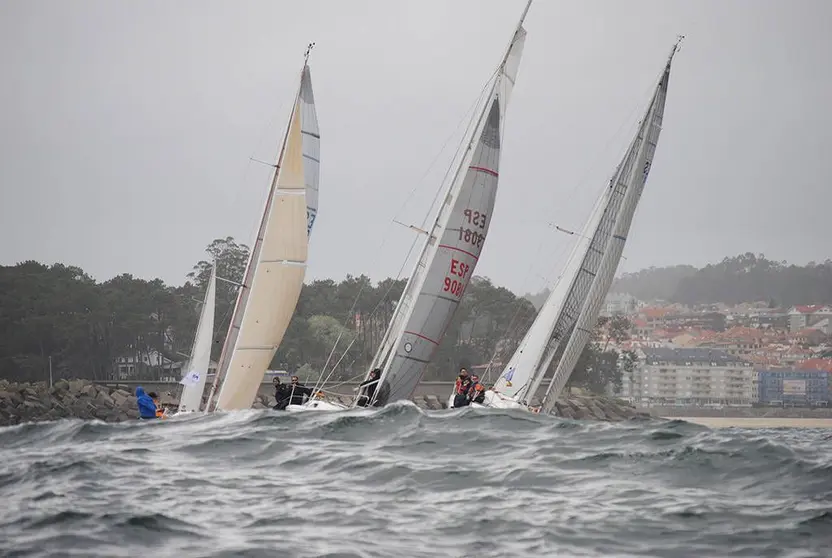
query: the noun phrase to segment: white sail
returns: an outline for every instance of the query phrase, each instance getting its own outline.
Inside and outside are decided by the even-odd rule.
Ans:
[[[251,407],[266,371],[284,335],[295,309],[301,291],[306,267],[308,240],[314,215],[310,220],[310,209],[317,211],[317,174],[319,162],[319,133],[315,114],[309,67],[305,64],[301,74],[301,81],[259,229],[239,292],[228,334],[218,366],[217,374],[209,400],[209,406],[219,385],[219,392],[215,410],[247,409]],[[307,190],[314,190],[313,201],[307,202]],[[306,175],[307,170],[314,173],[314,178]]]
[[[624,181],[627,187],[623,202],[617,216],[611,241],[604,255],[598,272],[571,336],[563,352],[543,402],[543,411],[551,412],[557,398],[567,381],[590,336],[599,315],[602,304],[611,285],[620,260],[633,217],[649,173],[661,129],[672,59],[678,47],[674,47],[655,92],[650,106],[637,134],[634,164],[629,165]]]
[[[302,137],[303,172],[306,189],[307,219],[307,232],[310,236],[317,215],[318,207],[320,167],[320,135],[311,81],[310,67],[306,66],[302,77],[299,96],[299,107],[302,125],[301,131]]]
[[[178,413],[199,411],[207,379],[213,341],[213,331],[215,315],[216,295],[216,265],[211,272],[203,304],[201,310],[194,341],[187,368],[180,383],[184,386],[180,399]]]
[[[562,340],[568,336],[572,329],[591,286],[612,231],[613,224],[624,193],[619,184],[623,162],[604,191],[574,249],[560,278],[555,285],[529,330],[526,334],[495,384],[495,389],[504,396],[513,398],[519,402],[529,405]]]
[[[371,366],[381,368],[382,372],[373,404],[380,405],[410,397],[439,345],[473,274],[491,222],[498,183],[501,132],[508,99],[517,75],[526,33],[522,24],[529,7],[529,2],[491,86],[464,155],[429,233],[416,266],[397,305],[396,311]]]

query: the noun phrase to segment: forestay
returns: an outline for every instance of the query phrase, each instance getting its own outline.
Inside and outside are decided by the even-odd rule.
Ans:
[[[199,410],[205,388],[210,361],[213,338],[213,331],[215,315],[216,291],[216,266],[214,266],[211,273],[201,311],[187,369],[180,382],[183,386],[178,412],[193,412]]]
[[[570,334],[599,268],[604,251],[611,235],[615,217],[623,199],[624,190],[621,182],[622,162],[603,194],[587,224],[586,233],[581,235],[563,273],[545,302],[535,320],[495,384],[495,389],[505,396],[513,397],[524,404],[529,405],[562,340]]]
[[[258,233],[241,286],[211,395],[221,385],[215,410],[247,409],[251,407],[266,371],[284,335],[296,306],[302,288],[307,258],[308,238],[317,210],[317,197],[320,137],[315,112],[309,68],[305,63],[301,76],[301,81],[295,101]],[[307,191],[313,199],[308,201]]]
[[[590,336],[599,315],[601,307],[610,287],[617,269],[636,208],[642,194],[652,162],[661,129],[672,60],[678,47],[677,43],[670,56],[646,114],[642,122],[627,161],[626,175],[623,179],[625,195],[615,222],[612,239],[603,257],[599,270],[573,332],[563,352],[543,402],[543,411],[551,412],[557,398],[567,381]]]
[[[498,183],[502,119],[518,70],[526,33],[521,24],[528,10],[528,4],[513,38],[494,78],[461,161],[429,233],[415,269],[408,282],[371,367],[381,367],[380,388],[376,390],[374,404],[381,405],[410,397],[443,338],[475,269],[490,226]]]

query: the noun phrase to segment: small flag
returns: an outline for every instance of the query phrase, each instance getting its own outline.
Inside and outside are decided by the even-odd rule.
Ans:
[[[514,367],[511,367],[503,376],[506,381],[509,382],[512,380],[514,371]]]

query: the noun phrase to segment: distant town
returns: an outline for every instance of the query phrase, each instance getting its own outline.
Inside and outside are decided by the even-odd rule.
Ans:
[[[802,305],[785,308],[772,308],[769,302],[745,303],[732,306],[720,303],[691,306],[655,301],[648,303],[624,293],[610,293],[606,298],[603,316],[626,316],[633,326],[628,340],[615,344],[620,355],[630,350],[638,357],[634,365],[621,370],[621,384],[615,394],[641,407],[682,406],[717,407],[734,406],[827,407],[832,393],[832,305]]]

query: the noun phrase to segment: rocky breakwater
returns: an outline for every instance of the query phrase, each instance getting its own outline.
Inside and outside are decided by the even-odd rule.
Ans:
[[[83,380],[59,380],[50,388],[45,382],[33,383],[14,383],[0,379],[0,426],[66,418],[94,419],[110,422],[138,419],[136,400],[132,387],[125,385],[102,385]],[[618,421],[647,418],[651,415],[636,409],[623,401],[603,396],[584,394],[570,394],[556,402],[556,415],[567,419],[584,420]],[[446,402],[435,395],[413,397],[414,404],[425,410],[441,410],[446,408]],[[273,397],[260,395],[254,402],[253,409],[265,409],[276,405]],[[171,392],[160,392],[161,404],[172,411],[179,404]],[[348,405],[353,397],[345,395],[340,399]]]
[[[95,419],[111,422],[116,422],[138,418],[136,399],[127,386],[109,386],[98,385],[82,380],[59,380],[50,388],[46,382],[30,383],[13,383],[6,380],[0,380],[0,426],[5,426],[28,422],[60,419],[65,418]]]

